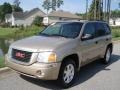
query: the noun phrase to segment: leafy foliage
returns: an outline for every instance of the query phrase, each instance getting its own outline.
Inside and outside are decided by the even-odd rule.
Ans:
[[[21,7],[13,6],[14,10],[14,12],[23,12],[23,9]]]
[[[5,16],[7,13],[12,13],[12,6],[8,3],[5,2],[3,5],[0,5],[0,19],[1,23],[3,20],[4,22]]]
[[[99,20],[99,16],[100,16],[100,20],[104,19],[103,18],[102,6],[101,8],[100,4],[101,3],[100,0],[93,0],[89,10],[89,19],[91,20],[95,19],[94,14],[95,11],[96,13],[96,20]],[[95,8],[95,6],[96,7],[96,11]],[[95,5],[96,2],[96,6]]]
[[[43,17],[37,16],[36,16],[33,22],[34,25],[41,26],[42,25]]]
[[[20,3],[20,1],[18,0],[14,0],[14,6],[19,7]]]
[[[120,17],[120,10],[116,9],[116,10],[111,11],[111,17],[113,18]]]
[[[15,12],[20,12],[24,10],[19,6],[15,5],[11,5],[10,3],[6,3],[6,2],[2,5],[0,5],[0,22],[4,22],[5,20],[5,15],[9,13],[13,13],[12,12],[13,7]]]
[[[50,0],[46,0],[44,1],[42,7],[43,5],[43,8],[47,10],[47,14],[48,12],[49,11],[51,7],[51,3]]]
[[[44,9],[48,10],[47,11],[47,12],[51,9],[53,10],[51,11],[56,11],[57,8],[61,8],[59,7],[63,4],[63,0],[44,0],[42,7],[43,5]]]

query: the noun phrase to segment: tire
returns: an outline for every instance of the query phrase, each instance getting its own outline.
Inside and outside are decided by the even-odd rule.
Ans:
[[[106,52],[103,59],[104,64],[108,64],[109,63],[111,59],[110,60],[112,52],[112,48],[110,47],[109,46],[106,50]]]
[[[64,61],[61,66],[60,73],[59,72],[58,82],[59,86],[61,86],[63,88],[67,88],[74,84],[76,76],[76,71],[77,71],[75,62],[73,60],[69,59],[68,59]]]

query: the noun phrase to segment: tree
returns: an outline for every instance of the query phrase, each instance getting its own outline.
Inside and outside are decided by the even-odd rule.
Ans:
[[[48,10],[49,11],[51,7],[51,3],[50,0],[46,0],[42,3],[44,4],[42,5],[45,10],[47,10],[47,14],[48,14]]]
[[[5,15],[8,13],[12,13],[12,6],[8,3],[5,2],[4,4],[0,6],[0,18],[1,22],[5,20]]]
[[[12,8],[13,7],[14,12],[23,12],[23,10],[20,6],[20,3],[22,3],[18,0],[14,0],[13,4]]]
[[[63,0],[52,0],[52,11],[56,11],[57,8],[60,8],[61,5],[63,5]]]
[[[111,11],[111,17],[114,18],[120,17],[120,10],[116,9],[116,10]]]
[[[23,9],[21,7],[13,6],[15,5],[11,6],[14,8],[14,12],[23,12]]]
[[[18,0],[14,0],[13,4],[14,2],[14,6],[19,7],[20,5],[20,1]]]
[[[88,19],[88,0],[86,0],[86,19]]]
[[[3,5],[0,5],[0,22],[4,22],[5,20],[5,15],[9,13],[12,13],[12,9],[14,8],[14,11],[17,12],[23,11],[23,9],[19,6],[18,8],[16,5],[12,5],[9,3],[5,3],[7,2],[3,3]]]
[[[37,26],[41,26],[42,24],[43,18],[44,17],[36,16],[33,22],[33,24]]]
[[[92,20],[103,20],[103,12],[101,4],[101,0],[93,0],[89,10],[89,19]]]
[[[44,0],[43,5],[41,6],[45,7],[43,8],[47,10],[47,14],[49,10],[52,9],[52,11],[56,11],[57,8],[61,8],[59,7],[63,4],[63,0]]]
[[[57,8],[60,8],[61,5],[63,5],[63,0],[57,0]]]

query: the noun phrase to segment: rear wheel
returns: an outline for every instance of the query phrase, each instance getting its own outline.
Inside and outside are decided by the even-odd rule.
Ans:
[[[69,87],[74,83],[76,75],[76,65],[74,61],[70,59],[68,59],[64,62],[63,62],[61,67],[58,81],[59,81],[59,85],[60,85],[64,88],[68,88]]]
[[[106,50],[106,52],[104,58],[105,59],[103,59],[105,64],[108,64],[110,61],[112,50],[112,48],[108,47]]]

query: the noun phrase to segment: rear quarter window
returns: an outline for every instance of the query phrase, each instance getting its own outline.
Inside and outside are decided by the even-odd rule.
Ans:
[[[108,24],[104,23],[103,26],[104,24],[105,33],[106,35],[111,34],[111,30]]]

